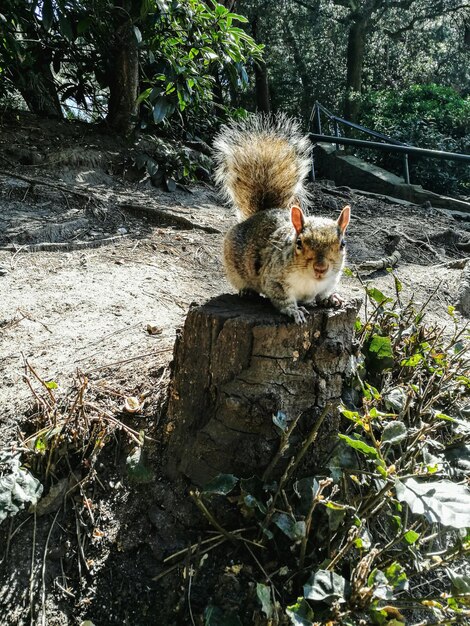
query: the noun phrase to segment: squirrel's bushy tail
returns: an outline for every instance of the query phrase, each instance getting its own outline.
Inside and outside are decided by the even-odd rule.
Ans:
[[[275,116],[252,115],[245,120],[222,127],[214,142],[216,164],[215,179],[226,198],[236,206],[245,218],[265,209],[280,208],[289,208],[294,204],[304,204],[308,196],[304,185],[304,181],[310,169],[311,144],[309,138],[302,133],[298,122],[282,114]]]

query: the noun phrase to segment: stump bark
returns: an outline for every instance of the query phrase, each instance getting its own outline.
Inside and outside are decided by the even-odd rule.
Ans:
[[[171,432],[168,450],[168,467],[170,476],[175,477],[182,473],[196,485],[203,486],[219,473],[231,473],[246,477],[264,472],[279,446],[279,435],[272,421],[272,416],[281,410],[290,420],[302,414],[300,429],[296,436],[302,438],[302,430],[309,431],[325,404],[340,400],[344,375],[350,361],[355,320],[360,301],[347,302],[341,309],[311,308],[308,323],[298,326],[279,313],[265,299],[251,300],[225,294],[189,311],[182,331],[175,344],[172,378],[169,395],[167,432]],[[336,438],[339,417],[334,414],[324,422],[309,457],[308,463],[320,463]]]

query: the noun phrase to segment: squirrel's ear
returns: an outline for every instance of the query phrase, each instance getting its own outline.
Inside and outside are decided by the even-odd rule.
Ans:
[[[297,206],[293,206],[291,209],[291,221],[295,229],[297,235],[299,235],[302,230],[304,226],[304,216],[301,208]]]
[[[349,205],[346,205],[342,210],[337,222],[340,229],[343,233],[344,233],[349,223],[350,219],[350,214],[351,210]]]

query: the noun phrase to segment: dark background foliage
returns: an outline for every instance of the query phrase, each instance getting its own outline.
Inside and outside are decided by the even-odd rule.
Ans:
[[[40,115],[80,118],[90,122],[105,121],[111,131],[126,135],[138,128],[187,139],[202,137],[209,141],[220,122],[256,109],[265,112],[281,110],[301,118],[306,129],[315,100],[350,120],[358,121],[403,141],[423,147],[453,151],[468,151],[470,16],[466,0],[278,0],[225,0],[219,4],[208,0],[5,0],[0,11],[0,103],[26,108]],[[412,179],[440,192],[468,193],[468,175],[464,167],[448,162],[412,161]],[[396,169],[396,159],[386,153],[372,157],[385,168]]]

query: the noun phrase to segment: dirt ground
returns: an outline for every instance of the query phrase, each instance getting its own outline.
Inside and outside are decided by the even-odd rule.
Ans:
[[[27,432],[34,398],[23,377],[28,362],[43,380],[57,382],[59,393],[69,388],[78,375],[85,375],[96,389],[109,391],[111,408],[119,412],[126,396],[145,396],[145,405],[139,414],[128,422],[159,442],[159,404],[164,394],[175,334],[182,325],[189,305],[232,290],[224,278],[221,257],[223,234],[235,218],[232,210],[222,205],[211,185],[178,186],[172,194],[157,188],[125,158],[130,150],[148,149],[148,144],[127,145],[81,123],[53,124],[26,115],[2,117],[0,125],[0,448],[18,442],[21,432]],[[87,619],[99,626],[191,623],[186,610],[187,585],[181,568],[168,577],[158,577],[165,569],[164,558],[181,549],[197,537],[197,529],[187,527],[189,503],[181,485],[168,486],[157,443],[148,449],[148,464],[154,476],[151,482],[133,485],[125,477],[126,443],[101,454],[93,494],[95,527],[101,530],[82,543],[83,555],[75,542],[79,520],[62,510],[54,526],[52,513],[36,519],[26,511],[0,525],[0,624],[78,624]],[[449,262],[464,256],[456,244],[470,239],[470,217],[457,219],[441,210],[399,203],[340,187],[327,180],[312,185],[312,211],[334,218],[347,202],[353,207],[348,237],[348,265],[353,269],[364,261],[380,259],[397,250],[402,254],[395,271],[403,285],[402,300],[430,301],[429,322],[448,324],[447,306],[454,305],[462,269],[449,267]],[[362,278],[385,292],[393,291],[393,283],[387,271],[361,272]],[[205,580],[202,574],[192,590],[194,614],[200,615],[208,599],[204,594]],[[363,288],[356,278],[344,276],[340,291],[345,298],[362,296]],[[237,603],[230,595],[230,576],[224,574],[216,586],[226,602]]]

